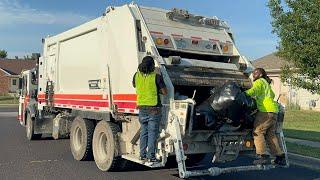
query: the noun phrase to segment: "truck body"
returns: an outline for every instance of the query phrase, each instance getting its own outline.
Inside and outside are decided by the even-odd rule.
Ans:
[[[145,164],[139,158],[139,137],[140,127],[138,119],[137,97],[135,89],[132,85],[132,79],[142,58],[148,55],[155,59],[157,73],[162,75],[169,92],[167,96],[161,96],[162,106],[162,118],[159,131],[158,147],[156,156],[162,163],[146,165],[152,167],[161,167],[165,165],[168,157],[176,155],[180,177],[186,177],[209,174],[216,175],[223,173],[220,169],[214,168],[198,171],[186,171],[186,161],[201,157],[206,154],[214,154],[214,162],[224,162],[234,160],[242,153],[255,153],[250,129],[240,129],[225,123],[221,129],[208,128],[203,125],[195,127],[194,124],[203,121],[203,117],[195,112],[196,106],[208,98],[212,89],[221,86],[227,82],[235,82],[247,90],[252,84],[246,72],[251,64],[237,51],[231,30],[227,23],[215,17],[211,18],[191,14],[187,11],[179,9],[166,10],[155,8],[141,7],[133,3],[119,7],[108,7],[103,16],[55,36],[45,38],[43,42],[43,56],[39,58],[38,68],[22,73],[22,91],[20,99],[19,116],[20,123],[26,126],[28,139],[35,139],[42,135],[50,135],[56,139],[70,137],[70,147],[75,160],[81,160],[94,159],[99,169],[106,171],[114,170],[124,166],[127,160],[141,164]],[[245,170],[256,169],[265,169],[265,167],[258,167],[246,166]]]

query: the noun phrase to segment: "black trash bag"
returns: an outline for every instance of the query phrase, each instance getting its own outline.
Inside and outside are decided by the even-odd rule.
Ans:
[[[245,109],[247,110],[245,111],[252,111],[256,109],[256,101],[245,93],[246,92],[241,92],[243,93],[239,93],[236,98],[236,101],[239,105],[240,106]]]
[[[245,127],[252,127],[254,117],[250,115],[256,108],[255,100],[248,96],[244,93],[239,85],[234,82],[227,82],[221,87],[215,90],[215,92],[205,101],[196,108],[196,112],[206,114],[206,116],[212,116],[214,121],[212,125],[214,129],[221,127],[223,123],[227,122],[234,126],[245,125]]]
[[[194,122],[195,126],[193,127],[200,129],[201,129],[201,125],[207,127],[205,128],[209,128],[213,126],[216,122],[215,112],[214,111],[210,105],[209,101],[204,101],[203,103],[196,107],[194,119],[196,120]]]
[[[236,99],[237,95],[241,93],[241,90],[239,86],[234,82],[226,82],[221,88],[217,89],[213,95],[209,98],[211,102],[211,107],[216,111],[221,111],[226,109],[232,105]]]

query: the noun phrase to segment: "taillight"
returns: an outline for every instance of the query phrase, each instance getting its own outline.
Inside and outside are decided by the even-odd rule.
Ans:
[[[198,40],[192,40],[192,44],[196,45],[200,42]]]
[[[166,45],[170,43],[169,39],[164,39],[164,41],[163,41],[165,45]]]
[[[228,45],[224,45],[223,48],[223,52],[228,52],[229,48]]]

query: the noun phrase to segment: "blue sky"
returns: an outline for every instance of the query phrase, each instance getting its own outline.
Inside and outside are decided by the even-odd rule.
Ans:
[[[42,52],[41,38],[59,33],[90,20],[100,16],[108,5],[120,5],[132,2],[128,0],[0,0],[0,49],[4,49],[8,51],[9,57],[20,56],[20,57],[33,52]],[[170,9],[173,7],[188,9],[191,13],[208,16],[216,16],[228,22],[234,32],[236,44],[242,55],[247,56],[250,60],[254,60],[270,53],[276,51],[277,41],[277,37],[271,33],[272,29],[270,23],[271,19],[267,5],[267,0],[178,0],[139,0],[134,1],[140,5]]]

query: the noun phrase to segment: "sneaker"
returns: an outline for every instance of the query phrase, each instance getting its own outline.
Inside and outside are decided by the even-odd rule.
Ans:
[[[282,166],[286,166],[287,165],[285,155],[279,155],[281,156],[276,156],[276,159],[272,161],[272,164]]]
[[[146,157],[140,156],[139,159],[141,161],[144,163],[145,162],[148,160]]]
[[[150,158],[152,159],[148,159],[148,163],[149,162],[155,163],[160,162],[159,160],[155,158]]]
[[[156,164],[162,163],[159,161],[159,160],[155,158],[150,158],[152,159],[148,159],[148,160],[145,164],[145,165],[152,166]]]
[[[256,161],[255,159],[253,162],[254,165],[265,165],[270,164],[270,159],[269,155],[266,155],[262,154],[264,155],[259,155]]]

